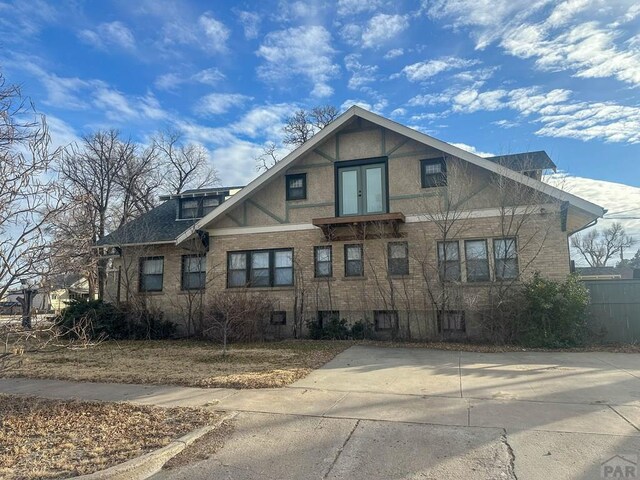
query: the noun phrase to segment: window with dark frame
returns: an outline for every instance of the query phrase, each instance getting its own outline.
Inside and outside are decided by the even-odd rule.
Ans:
[[[194,254],[196,255],[182,255],[182,264],[181,287],[182,290],[201,290],[205,288],[206,278],[206,255]]]
[[[481,240],[465,240],[465,254],[466,276],[468,282],[473,282],[490,281],[490,274],[487,241],[483,239]]]
[[[158,292],[162,291],[163,285],[164,261],[164,257],[160,256],[154,257],[144,257],[140,259],[139,276],[139,292]]]
[[[286,325],[286,311],[272,311],[271,313],[270,320],[270,324],[273,325]]]
[[[444,311],[439,311],[437,316],[438,320],[438,328],[440,332],[455,332],[462,333],[466,332],[466,328],[464,311],[460,310],[448,310]]]
[[[508,238],[493,239],[493,247],[495,274],[496,280],[512,280],[518,278],[518,268],[517,245],[515,237],[506,237]]]
[[[374,311],[374,316],[375,330],[378,331],[393,330],[398,324],[398,312],[394,310],[383,310],[381,311]]]
[[[364,275],[363,247],[362,244],[347,244],[344,246],[345,276],[348,277],[360,277]]]
[[[298,174],[294,174],[286,175],[286,200],[301,200],[307,198],[306,177],[306,173],[302,173]]]
[[[460,281],[461,279],[460,258],[459,245],[458,241],[449,241],[445,242],[438,242],[438,266],[440,278],[443,281]]]
[[[316,278],[329,278],[333,276],[332,267],[332,246],[315,246],[314,249],[314,270]]]
[[[390,275],[409,275],[408,242],[388,242],[388,270]]]
[[[447,185],[447,172],[446,163],[444,158],[437,158],[435,159],[425,159],[420,161],[421,169],[421,182],[422,188],[438,187]]]
[[[322,328],[328,325],[333,321],[339,321],[340,317],[339,311],[333,310],[318,310],[317,313],[317,319],[318,325]]]
[[[271,250],[261,250],[234,252],[228,252],[227,277],[227,284],[228,288],[249,287],[293,286],[293,249],[273,249]]]
[[[189,219],[202,218],[218,206],[224,200],[219,196],[203,196],[205,197],[185,198],[181,198],[179,202],[179,219]]]

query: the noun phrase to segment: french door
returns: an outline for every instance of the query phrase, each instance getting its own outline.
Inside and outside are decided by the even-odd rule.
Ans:
[[[339,216],[362,215],[381,213],[387,213],[387,196],[386,163],[373,163],[355,166],[347,166],[338,168],[338,201],[339,207],[338,212]]]

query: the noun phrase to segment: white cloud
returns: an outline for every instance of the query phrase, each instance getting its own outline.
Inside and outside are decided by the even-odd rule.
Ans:
[[[640,188],[623,184],[575,176],[564,173],[557,173],[544,179],[548,183],[603,207],[609,211],[604,219],[600,219],[594,228],[601,229],[609,227],[614,222],[621,222],[627,233],[640,241],[640,219],[607,219],[608,216],[614,217],[616,212],[626,212],[627,216],[640,217]],[[627,259],[634,254],[639,245],[635,245],[624,254]]]
[[[283,86],[281,82],[305,77],[313,84],[312,94],[318,97],[325,97],[332,94],[333,90],[327,83],[339,74],[339,66],[333,63],[333,56],[335,52],[331,44],[331,35],[323,26],[301,26],[272,32],[267,35],[256,53],[260,57],[264,59],[265,63],[258,67],[258,75],[265,81]]]
[[[402,71],[406,76],[409,81],[415,82],[424,81],[445,71],[457,69],[467,68],[480,62],[476,60],[470,60],[454,57],[444,57],[442,58],[420,62],[405,66]]]
[[[337,9],[338,16],[343,16],[356,15],[362,13],[375,11],[381,6],[382,2],[379,0],[338,0]]]
[[[403,55],[405,51],[401,48],[390,49],[383,57],[385,59],[392,59]]]
[[[382,99],[373,103],[368,102],[360,99],[346,99],[340,107],[340,111],[345,111],[349,108],[355,105],[378,114],[383,114],[383,110],[387,107],[388,103],[385,99]]]
[[[490,157],[495,156],[495,154],[488,152],[479,151],[476,147],[463,143],[446,142],[448,143],[463,150],[470,152],[481,157]]]
[[[258,175],[255,158],[262,153],[262,146],[259,144],[237,139],[226,145],[211,150],[211,156],[214,160],[213,164],[225,185],[245,185]]]
[[[232,108],[241,106],[252,99],[252,97],[241,94],[225,93],[212,93],[200,98],[194,109],[198,115],[205,116],[209,116],[222,114],[227,112]]]
[[[535,134],[542,136],[573,138],[585,141],[597,139],[609,142],[640,143],[640,107],[619,105],[613,102],[579,102],[571,99],[572,92],[565,89],[543,90],[539,87],[529,87],[510,90],[502,89],[482,91],[474,88],[467,88],[456,90],[450,89],[438,94],[415,95],[408,103],[409,106],[425,106],[448,105],[450,109],[441,114],[446,115],[452,113],[471,113],[481,111],[497,111],[505,109],[513,110],[523,117],[531,117],[529,121],[542,124]]]
[[[533,59],[537,69],[555,71],[573,71],[577,77],[594,78],[614,78],[633,85],[640,85],[640,46],[632,40],[638,29],[626,29],[625,24],[632,21],[640,12],[636,2],[625,0],[606,2],[602,0],[566,0],[559,2],[548,0],[438,0],[431,2],[424,1],[425,9],[432,18],[449,20],[453,29],[468,27],[478,49],[483,49],[492,43],[497,43],[509,54],[520,58]]]
[[[118,46],[125,49],[133,50],[135,47],[135,39],[133,34],[129,28],[119,21],[102,23],[94,30],[86,29],[82,30],[78,33],[78,37],[82,40],[100,49],[106,49],[112,46]]]
[[[207,38],[208,44],[207,50],[215,52],[224,52],[228,49],[226,43],[230,35],[229,29],[221,22],[214,18],[211,13],[205,13],[199,17],[198,22],[199,25],[202,29]]]
[[[105,86],[101,86],[94,93],[94,98],[93,102],[96,107],[103,110],[106,117],[112,120],[123,119],[131,119],[137,117],[138,113],[136,111],[129,103],[125,95],[118,91]]]
[[[349,54],[344,59],[346,68],[352,75],[348,83],[348,88],[353,89],[358,89],[376,80],[376,74],[378,67],[374,65],[364,65],[359,62],[360,56],[359,54]]]
[[[167,91],[176,91],[181,85],[189,83],[200,83],[206,85],[213,86],[226,77],[218,68],[213,67],[199,71],[191,75],[184,75],[183,73],[171,72],[158,76],[154,82],[154,85],[157,89]]]
[[[408,28],[409,24],[407,16],[401,15],[377,14],[370,19],[362,33],[362,43],[363,47],[376,48],[397,36]]]
[[[491,123],[495,125],[506,129],[517,127],[521,124],[517,122],[510,120],[502,119]]]
[[[238,11],[237,14],[239,20],[243,27],[245,38],[250,40],[257,38],[259,34],[259,30],[261,19],[257,13],[248,11]]]
[[[198,48],[207,53],[212,54],[219,54],[228,52],[227,41],[230,35],[230,30],[220,21],[215,18],[210,12],[206,12],[194,20],[188,19],[179,14],[170,16],[163,26],[161,35],[160,48],[171,51],[171,47],[178,45],[188,45]]]

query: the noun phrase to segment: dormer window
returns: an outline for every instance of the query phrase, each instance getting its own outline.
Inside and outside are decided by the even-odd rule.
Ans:
[[[206,197],[186,198],[180,199],[180,204],[179,219],[190,219],[201,218],[209,213],[221,203],[221,200],[219,196],[210,196]]]

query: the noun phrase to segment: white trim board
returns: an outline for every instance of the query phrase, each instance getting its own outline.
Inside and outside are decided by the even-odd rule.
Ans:
[[[228,200],[180,234],[175,240],[178,244],[190,238],[196,230],[203,229],[214,220],[219,217],[266,184],[274,177],[287,170],[292,163],[305,153],[312,150],[356,116],[418,142],[464,160],[470,163],[520,183],[562,201],[567,201],[576,207],[598,218],[603,216],[606,211],[601,207],[576,196],[471,153],[425,134],[368,111],[358,106],[353,106],[302,145],[290,153],[274,166],[255,179]]]
[[[218,237],[239,235],[254,234],[287,232],[320,229],[312,224],[306,223],[299,224],[286,224],[265,226],[247,227],[233,227],[208,230],[210,237]],[[499,217],[503,215],[503,210],[499,208],[490,208],[468,211],[456,212],[457,219],[454,221],[459,222],[469,219],[488,218]],[[548,212],[558,212],[557,206],[550,204],[543,204],[539,205],[533,205],[516,207],[513,213],[511,208],[507,207],[504,215],[513,215],[532,214],[535,209],[540,209],[544,208]],[[423,214],[407,215],[404,223],[426,223],[436,221],[439,219],[437,215]]]

